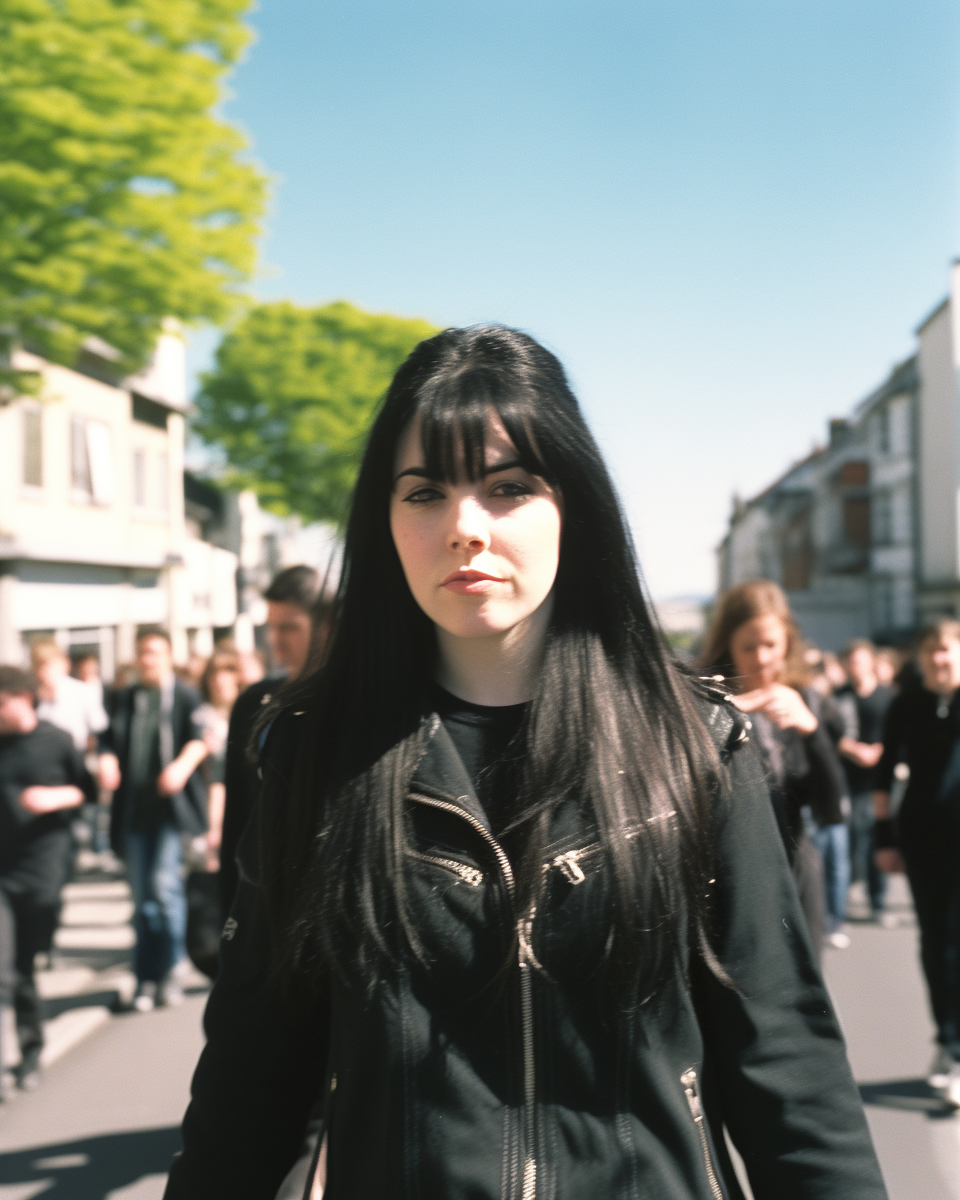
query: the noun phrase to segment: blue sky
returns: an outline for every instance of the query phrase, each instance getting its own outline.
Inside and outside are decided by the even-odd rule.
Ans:
[[[258,39],[233,77],[224,114],[247,130],[255,157],[275,179],[255,296],[311,304],[344,298],[370,310],[425,317],[441,326],[495,320],[522,327],[547,343],[564,361],[617,479],[654,596],[711,592],[714,579],[713,547],[722,535],[732,491],[751,495],[823,436],[826,418],[844,413],[913,347],[912,330],[945,293],[948,264],[958,252],[958,75],[960,12],[955,3],[831,0],[630,3],[509,0],[334,4],[308,0],[265,0],[250,16]],[[190,355],[195,369],[209,356],[212,338],[198,335]]]

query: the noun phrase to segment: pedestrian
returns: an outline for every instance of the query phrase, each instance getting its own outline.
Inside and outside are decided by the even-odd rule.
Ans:
[[[94,783],[84,764],[83,757],[68,733],[39,718],[35,706],[36,680],[18,666],[0,666],[0,1005],[14,1007],[21,1059],[13,1074],[20,1089],[31,1090],[39,1081],[40,1058],[44,1042],[34,970],[36,955],[50,952],[60,912],[60,894],[68,875],[72,853],[70,815],[83,801],[95,797]]]
[[[879,647],[876,656],[876,672],[879,684],[895,690],[897,678],[904,666],[904,654],[892,647]]]
[[[238,699],[232,712],[225,759],[225,807],[219,851],[220,871],[220,896],[223,913],[229,913],[237,887],[236,849],[259,795],[260,781],[256,765],[251,759],[249,749],[254,728],[265,706],[282,687],[301,675],[313,650],[318,655],[321,651],[320,641],[329,624],[330,602],[323,592],[321,576],[315,568],[302,564],[286,568],[275,576],[263,596],[267,606],[267,639],[274,671],[249,686]]]
[[[40,637],[33,640],[30,646],[30,658],[37,684],[37,711],[39,718],[69,733],[77,749],[83,754],[96,748],[98,736],[106,729],[108,722],[102,699],[93,688],[70,675],[70,659],[53,638]]]
[[[630,540],[611,482],[556,358],[526,335],[500,327],[448,330],[419,345],[397,372],[368,440],[348,522],[336,618],[323,669],[292,685],[266,729],[263,797],[239,849],[242,873],[206,1018],[207,1035],[166,1200],[271,1200],[300,1151],[310,1107],[321,1096],[326,1184],[330,1197],[542,1198],[649,1197],[695,1200],[741,1195],[724,1141],[724,1125],[744,1158],[756,1200],[880,1200],[885,1194],[835,1018],[816,966],[758,765],[738,710],[673,666],[642,594]]]
[[[942,617],[929,623],[918,636],[916,656],[923,684],[905,688],[890,702],[874,793],[876,860],[881,871],[906,871],[919,927],[921,960],[937,1034],[934,1059],[927,1080],[953,1106],[960,1108],[960,689],[960,621]],[[897,765],[903,763],[909,768],[909,780],[897,815],[890,812],[890,794]]]
[[[99,658],[95,653],[85,652],[71,658],[71,676],[88,687],[93,694],[98,704],[106,710],[109,704],[109,691],[105,686],[101,676]]]
[[[792,866],[814,944],[818,949],[825,937],[842,932],[832,920],[828,929],[825,910],[826,888],[822,856],[809,835],[809,829],[834,831],[827,844],[840,843],[840,828],[845,833],[843,806],[846,790],[840,763],[823,716],[823,696],[810,686],[803,642],[783,591],[772,581],[757,579],[741,583],[724,593],[717,604],[702,658],[708,672],[721,674],[734,693],[735,704],[751,717],[754,738],[763,762],[788,859]],[[843,839],[843,854],[850,853]]]
[[[195,714],[201,703],[198,695],[174,676],[170,639],[162,629],[149,627],[140,631],[136,644],[138,682],[116,695],[110,725],[101,741],[101,785],[114,793],[111,815],[111,840],[115,852],[125,860],[134,904],[136,994],[132,1005],[138,1011],[149,1011],[156,1004],[177,1004],[182,998],[182,981],[186,967],[186,903],[183,873],[183,836],[196,837],[206,832],[206,794],[198,768],[209,752]]]
[[[877,650],[868,639],[859,638],[850,642],[845,649],[842,662],[850,683],[836,693],[836,701],[850,722],[848,732],[838,742],[850,794],[851,807],[850,844],[851,874],[854,881],[864,882],[872,920],[883,925],[886,876],[876,866],[873,843],[874,808],[873,793],[877,786],[877,768],[883,749],[882,737],[886,715],[894,695],[892,688],[880,684],[877,673]]]
[[[209,754],[202,767],[207,788],[207,812],[208,826],[206,838],[207,871],[219,872],[221,843],[225,802],[225,777],[227,742],[231,713],[240,693],[243,670],[242,662],[236,651],[223,647],[217,647],[208,662],[200,681],[200,689],[203,702],[196,711],[195,719],[201,730]]]

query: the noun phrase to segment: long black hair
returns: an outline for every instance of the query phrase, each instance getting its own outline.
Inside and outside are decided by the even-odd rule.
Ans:
[[[643,592],[633,547],[611,480],[558,360],[529,336],[502,326],[446,330],[417,346],[397,372],[369,435],[347,523],[340,586],[325,664],[294,696],[306,726],[288,796],[269,797],[263,806],[265,886],[283,966],[312,974],[331,967],[373,989],[406,954],[425,955],[405,892],[406,796],[424,742],[436,655],[434,626],[411,596],[391,537],[389,510],[397,442],[414,417],[419,417],[425,469],[434,479],[476,478],[483,466],[485,425],[490,408],[498,413],[525,469],[549,482],[562,495],[563,517],[558,571],[544,657],[523,727],[517,824],[523,826],[525,850],[517,874],[520,909],[536,900],[551,813],[572,796],[600,830],[612,900],[612,929],[600,931],[622,998],[652,994],[678,965],[682,946],[697,945],[708,960],[709,818],[718,771],[717,753],[700,719],[692,689],[668,656]]]

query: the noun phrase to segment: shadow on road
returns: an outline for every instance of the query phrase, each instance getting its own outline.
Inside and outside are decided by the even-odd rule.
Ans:
[[[923,1113],[930,1119],[943,1119],[956,1117],[957,1110],[944,1102],[928,1085],[924,1079],[900,1079],[858,1085],[862,1101],[866,1105]]]
[[[0,1184],[36,1184],[47,1182],[49,1187],[41,1193],[43,1197],[74,1200],[102,1200],[113,1191],[130,1186],[145,1176],[167,1174],[173,1154],[180,1149],[180,1129],[172,1127],[116,1133],[0,1154]]]

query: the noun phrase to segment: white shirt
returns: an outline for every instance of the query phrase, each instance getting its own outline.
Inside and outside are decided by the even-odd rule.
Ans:
[[[77,749],[82,753],[86,752],[89,737],[106,729],[109,722],[101,700],[93,688],[71,676],[64,676],[58,683],[54,700],[40,702],[37,706],[38,717],[63,730],[71,736]]]

